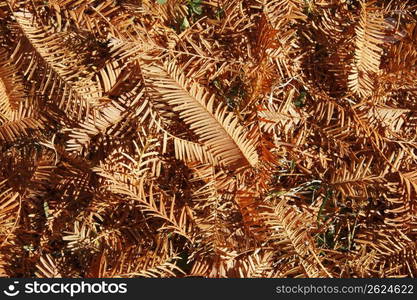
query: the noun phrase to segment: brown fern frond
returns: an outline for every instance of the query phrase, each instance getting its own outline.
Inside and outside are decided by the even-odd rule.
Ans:
[[[42,278],[60,278],[62,277],[59,270],[54,261],[54,260],[50,254],[46,254],[45,257],[40,257],[39,263],[37,265],[38,272],[36,274],[37,277]]]
[[[274,246],[278,251],[282,251],[285,253],[292,253],[297,256],[300,264],[304,268],[305,276],[312,277],[323,276],[328,277],[332,277],[332,275],[323,265],[318,254],[318,249],[315,248],[315,244],[308,230],[309,225],[305,224],[306,217],[301,213],[297,212],[286,204],[286,200],[283,199],[277,203],[272,213],[264,213],[267,219],[267,223],[271,231],[270,234],[269,241],[278,243]]]
[[[196,84],[189,81],[180,73],[180,69],[172,63],[161,66],[154,64],[142,68],[152,90],[152,96],[165,102],[172,106],[174,110],[179,112],[181,117],[196,133],[202,143],[206,144],[214,156],[218,156],[220,162],[224,165],[228,165],[234,167],[256,166],[258,158],[256,151],[255,145],[247,138],[248,134],[240,124],[238,124],[237,120],[233,120],[233,115],[220,105],[215,108],[215,96],[209,94],[201,87]]]
[[[355,59],[349,79],[349,85],[350,89],[362,97],[371,95],[374,85],[373,76],[378,74],[380,67],[380,62],[383,51],[382,45],[384,38],[384,20],[382,12],[380,11],[369,3],[362,2],[360,20],[356,28],[356,40]]]

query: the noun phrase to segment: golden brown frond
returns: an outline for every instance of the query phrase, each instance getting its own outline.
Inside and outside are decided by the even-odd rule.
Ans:
[[[258,161],[258,156],[256,150],[256,146],[248,137],[248,132],[238,122],[238,120],[233,118],[233,114],[227,112],[226,108],[216,104],[214,95],[211,95],[196,83],[193,83],[186,79],[179,68],[173,63],[167,63],[162,66],[157,64],[147,65],[142,68],[146,77],[154,99],[165,102],[171,106],[190,127],[199,137],[199,141],[207,146],[211,153],[225,166],[236,167],[240,165],[255,167]]]
[[[384,41],[384,20],[382,12],[370,4],[365,2],[361,2],[361,11],[359,23],[356,27],[356,36],[355,43],[356,45],[354,61],[351,74],[349,76],[349,85],[350,89],[361,97],[368,96],[371,94],[374,88],[374,81],[373,77],[379,74],[381,56],[383,52],[382,45]]]

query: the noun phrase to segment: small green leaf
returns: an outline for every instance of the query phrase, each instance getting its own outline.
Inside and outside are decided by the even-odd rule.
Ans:
[[[201,15],[202,13],[202,6],[200,5],[192,5],[191,7],[193,12],[198,15]]]
[[[293,171],[294,170],[296,166],[296,162],[293,160],[291,160],[290,165],[290,170]]]
[[[190,25],[188,19],[185,17],[184,17],[181,25],[180,26],[180,30],[183,31],[187,28],[191,26]]]
[[[294,104],[295,106],[300,108],[304,106],[304,100],[306,96],[307,95],[305,91],[302,91],[295,101],[294,100]]]
[[[166,0],[157,0],[157,3],[162,5],[166,3],[168,1]]]
[[[224,9],[222,8],[218,9],[217,10],[215,13],[215,16],[217,20],[221,20],[224,16]]]
[[[193,14],[200,15],[202,14],[203,10],[201,3],[201,0],[189,0],[188,3],[188,5],[191,15]]]

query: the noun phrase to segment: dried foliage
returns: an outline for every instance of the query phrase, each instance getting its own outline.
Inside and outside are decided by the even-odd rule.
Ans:
[[[15,277],[413,277],[417,275],[417,112],[417,6],[411,1],[329,0],[166,0],[4,0],[0,4],[0,276]]]

